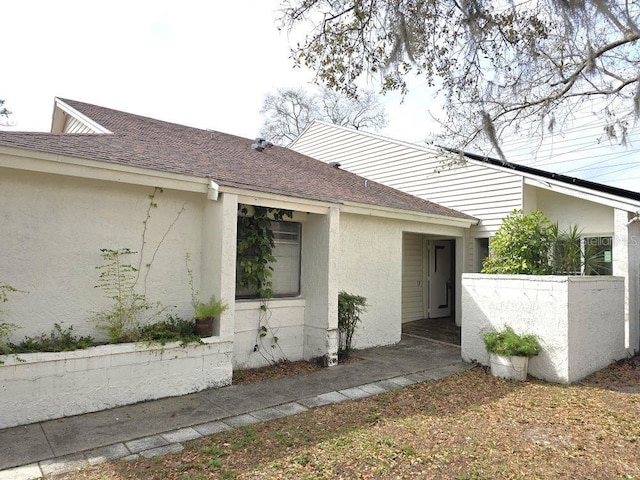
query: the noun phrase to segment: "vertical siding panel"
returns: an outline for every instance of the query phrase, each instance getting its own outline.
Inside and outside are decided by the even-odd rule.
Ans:
[[[63,131],[66,133],[74,134],[79,133],[79,134],[88,133],[97,133],[93,129],[89,127],[74,117],[67,117]]]
[[[405,233],[403,236],[403,245],[402,294],[402,323],[424,318],[424,298],[423,291],[424,287],[423,254],[423,237],[420,235]]]

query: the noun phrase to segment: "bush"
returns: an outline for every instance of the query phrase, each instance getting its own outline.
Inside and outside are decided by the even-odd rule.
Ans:
[[[351,349],[352,338],[356,327],[360,320],[360,315],[365,312],[367,306],[365,297],[355,295],[340,291],[338,301],[338,326],[340,339],[339,344],[339,352],[348,354]]]
[[[490,256],[483,263],[482,273],[505,274],[552,274],[552,267],[549,261],[549,256],[553,243],[552,234],[548,220],[541,211],[536,211],[525,216],[521,210],[515,210],[503,220],[503,223],[490,242]]]
[[[76,337],[73,333],[73,325],[66,329],[64,329],[56,322],[53,329],[49,335],[43,334],[37,337],[25,337],[24,341],[18,344],[9,344],[9,353],[53,352],[74,351],[72,350],[84,349],[96,345],[94,338],[90,336],[86,336]]]
[[[153,323],[140,327],[140,332],[139,337],[142,342],[157,343],[163,345],[170,342],[179,341],[184,345],[194,342],[198,343],[202,343],[199,336],[195,332],[195,321],[182,319],[176,316],[170,316],[165,320]]]
[[[541,348],[536,335],[519,335],[509,326],[505,326],[503,330],[490,332],[484,335],[484,340],[487,351],[495,354],[509,357],[516,356],[531,357],[539,354]]]

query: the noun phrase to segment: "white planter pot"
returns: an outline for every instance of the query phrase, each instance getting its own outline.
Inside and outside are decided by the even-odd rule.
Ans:
[[[493,376],[520,381],[525,381],[527,377],[528,363],[529,358],[527,357],[514,356],[508,357],[491,353],[490,356],[490,360],[491,372]]]

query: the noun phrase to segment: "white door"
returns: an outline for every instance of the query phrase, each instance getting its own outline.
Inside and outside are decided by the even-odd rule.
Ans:
[[[428,271],[428,318],[439,318],[451,316],[453,299],[452,294],[452,287],[453,283],[452,272],[452,249],[453,241],[449,240],[444,240],[440,241],[428,241],[429,260]]]

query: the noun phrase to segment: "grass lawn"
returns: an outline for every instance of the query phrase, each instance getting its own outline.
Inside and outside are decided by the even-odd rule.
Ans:
[[[183,452],[153,459],[111,463],[59,477],[66,479],[203,479],[216,478],[239,479],[397,479],[423,478],[446,479],[640,479],[640,359],[634,357],[597,373],[578,385],[564,386],[531,380],[520,384],[492,378],[482,366],[438,381],[431,381],[362,400],[314,409],[302,414],[214,435],[189,443]]]

